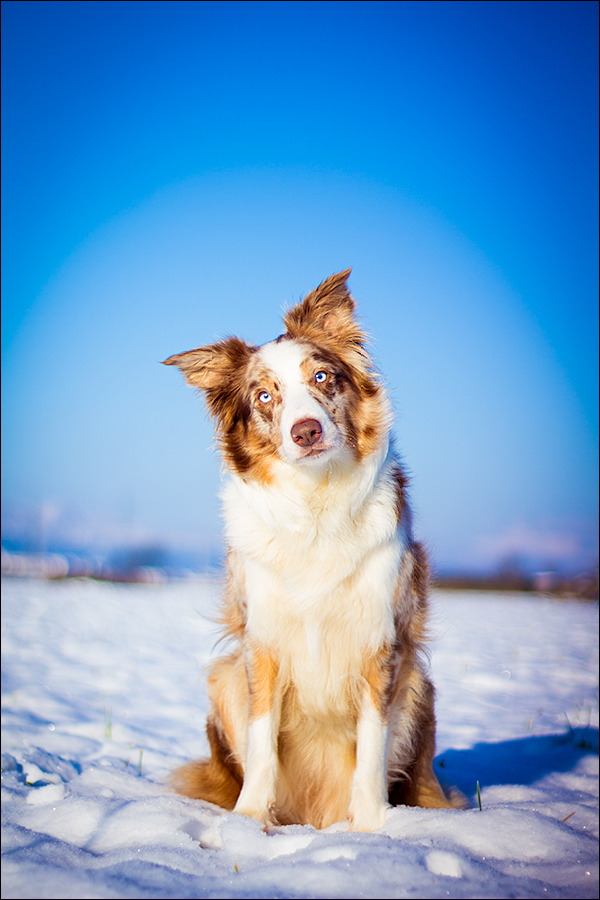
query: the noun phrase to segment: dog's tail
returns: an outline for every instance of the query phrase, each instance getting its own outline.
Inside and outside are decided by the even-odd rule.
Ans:
[[[207,723],[207,734],[212,752],[209,758],[192,761],[180,767],[171,774],[169,781],[170,785],[176,792],[193,798],[208,801],[228,810],[233,810],[241,789],[243,778],[241,767],[233,760],[214,723],[210,719]]]

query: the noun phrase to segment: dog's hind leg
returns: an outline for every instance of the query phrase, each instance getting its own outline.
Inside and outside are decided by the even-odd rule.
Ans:
[[[192,761],[177,769],[170,777],[170,785],[179,793],[197,799],[202,799],[232,811],[241,791],[242,778],[241,768],[231,757],[231,753],[214,721],[208,718],[206,729],[212,755],[208,758]]]
[[[210,706],[206,728],[211,753],[210,757],[189,762],[173,772],[170,778],[170,785],[177,792],[196,799],[203,799],[216,804],[226,809],[233,810],[241,790],[243,775],[241,760],[247,720],[247,685],[244,665],[240,651],[218,659],[211,666],[207,683]]]
[[[389,788],[389,800],[392,805],[403,805],[430,808],[464,808],[468,805],[465,797],[456,790],[445,793],[437,778],[433,769],[433,761],[435,754],[435,734],[434,689],[428,678],[421,676],[421,692],[415,704],[415,719],[411,761],[404,767],[397,778],[392,778]]]

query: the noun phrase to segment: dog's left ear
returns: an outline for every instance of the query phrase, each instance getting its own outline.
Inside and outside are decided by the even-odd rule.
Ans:
[[[346,283],[352,269],[348,269],[331,276],[324,281],[314,290],[309,293],[303,301],[287,312],[284,321],[289,335],[294,338],[335,340],[337,345],[363,346],[364,336],[354,317],[355,304]]]

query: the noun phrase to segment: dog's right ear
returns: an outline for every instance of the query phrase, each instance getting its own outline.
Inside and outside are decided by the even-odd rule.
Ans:
[[[235,393],[235,385],[238,380],[237,376],[241,373],[257,348],[249,345],[234,336],[220,342],[174,355],[163,361],[164,365],[174,365],[180,368],[189,384],[205,392],[208,407],[212,415],[221,416],[224,399]]]

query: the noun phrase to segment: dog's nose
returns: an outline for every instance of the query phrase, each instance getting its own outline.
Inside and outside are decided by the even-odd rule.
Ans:
[[[322,427],[318,420],[314,419],[307,419],[296,422],[291,429],[291,435],[294,442],[301,447],[311,446],[321,438],[322,434]]]

